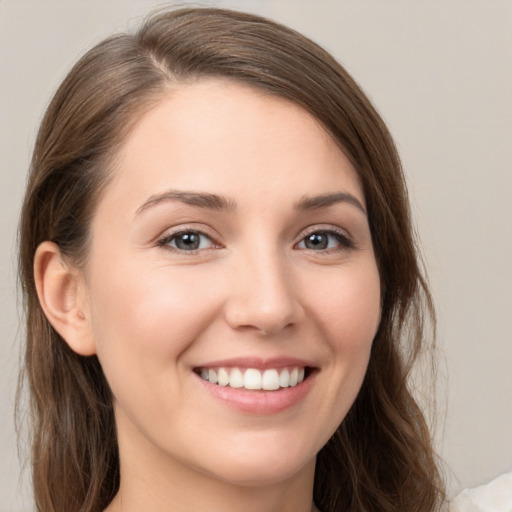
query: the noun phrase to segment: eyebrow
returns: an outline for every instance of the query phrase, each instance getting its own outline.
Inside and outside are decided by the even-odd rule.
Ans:
[[[314,210],[328,207],[338,203],[347,203],[353,205],[366,216],[367,214],[366,210],[357,197],[347,192],[341,192],[329,193],[311,197],[305,196],[296,204],[295,208],[300,211],[309,210]]]
[[[185,204],[202,208],[220,211],[234,211],[236,208],[236,203],[231,199],[210,193],[171,190],[162,193],[150,196],[136,211],[136,216],[148,209],[162,203],[178,201]],[[353,195],[347,192],[341,192],[328,193],[315,196],[305,196],[295,205],[295,209],[299,211],[315,210],[328,207],[335,204],[342,203],[347,203],[353,205],[365,215],[368,215],[361,202]]]
[[[180,191],[172,190],[159,194],[153,195],[138,208],[135,215],[138,215],[148,209],[161,203],[177,201],[189,205],[214,210],[234,210],[236,206],[233,201],[218,195],[209,193]]]

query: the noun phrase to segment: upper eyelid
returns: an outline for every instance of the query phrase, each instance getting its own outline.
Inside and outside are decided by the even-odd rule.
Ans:
[[[218,244],[220,237],[212,228],[202,226],[198,227],[192,224],[184,224],[172,228],[168,228],[161,233],[156,239],[158,241],[174,237],[185,233],[192,232],[200,234],[206,236]]]
[[[170,240],[185,234],[190,233],[194,233],[208,238],[213,242],[215,242],[212,236],[202,231],[198,230],[184,229],[186,230],[181,230],[164,234],[160,237],[159,236],[159,241],[161,241]]]
[[[305,237],[313,233],[318,232],[332,233],[336,234],[341,235],[353,241],[352,235],[345,229],[338,226],[327,224],[316,224],[305,228],[301,231],[297,237],[299,241]]]

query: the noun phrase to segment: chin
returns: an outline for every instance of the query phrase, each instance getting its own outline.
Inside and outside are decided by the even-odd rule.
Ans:
[[[256,487],[277,484],[292,479],[305,471],[313,473],[316,461],[316,452],[313,451],[309,457],[305,456],[308,451],[295,448],[288,450],[283,447],[276,449],[275,444],[269,443],[265,445],[253,445],[257,449],[240,451],[232,449],[222,457],[215,455],[214,462],[208,471],[203,465],[203,471],[206,469],[206,473],[215,478],[231,484],[246,487]]]
[[[299,464],[281,463],[275,463],[275,461],[270,461],[265,464],[240,464],[227,468],[217,468],[215,475],[211,474],[215,478],[231,485],[235,485],[241,487],[260,487],[276,485],[290,480],[306,471],[314,472],[316,457],[313,460],[306,463]]]

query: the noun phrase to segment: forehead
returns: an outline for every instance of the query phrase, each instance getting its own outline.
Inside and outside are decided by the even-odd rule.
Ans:
[[[146,113],[139,119],[122,146],[117,156],[113,184],[125,198],[152,194],[169,187],[190,190],[204,190],[221,195],[237,194],[241,184],[255,196],[265,197],[269,195],[269,187],[278,188],[288,187],[291,195],[294,183],[314,193],[324,193],[328,189],[347,188],[364,202],[358,177],[349,161],[320,122],[302,108],[288,100],[242,84],[220,79],[205,79],[186,85],[182,85],[172,89]]]

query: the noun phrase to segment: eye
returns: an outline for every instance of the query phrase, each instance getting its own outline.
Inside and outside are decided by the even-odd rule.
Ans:
[[[167,247],[175,250],[182,251],[191,252],[214,247],[215,245],[211,238],[207,235],[199,231],[187,230],[167,235],[158,242],[159,246]]]
[[[309,233],[299,242],[297,246],[300,249],[306,249],[315,251],[336,250],[336,249],[351,248],[353,245],[350,239],[345,235],[336,231],[320,230]]]

